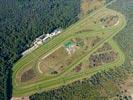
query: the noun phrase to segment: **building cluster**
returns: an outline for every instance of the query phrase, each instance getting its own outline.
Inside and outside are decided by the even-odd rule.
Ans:
[[[57,29],[52,32],[53,33],[44,34],[35,39],[35,41],[33,43],[32,47],[31,47],[22,53],[22,56],[24,56],[31,52],[37,48],[44,43],[45,43],[49,40],[48,39],[55,37],[53,36],[56,36],[62,32],[62,29]]]

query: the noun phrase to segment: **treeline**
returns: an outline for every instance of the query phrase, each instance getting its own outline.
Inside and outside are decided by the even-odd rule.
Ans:
[[[80,0],[0,0],[0,100],[6,99],[4,100],[6,100],[10,98],[12,93],[11,94],[12,89],[11,84],[12,86],[11,73],[11,69],[14,62],[18,60],[21,56],[21,53],[28,48],[34,39],[40,35],[44,33],[49,33],[55,29],[58,28],[65,28],[67,27],[78,20],[78,16],[80,11]]]
[[[104,71],[100,73],[99,72],[91,77],[92,78],[88,78],[81,80],[83,81],[77,81],[73,83],[66,86],[63,86],[57,89],[52,90],[45,92],[39,93],[33,94],[35,95],[30,96],[30,100],[107,100],[112,98],[115,97],[121,98],[121,93],[120,84],[122,84],[124,80],[125,79],[127,78],[129,73],[132,73],[133,69],[132,71],[128,69],[123,65],[123,66],[116,67],[115,69],[111,69],[108,71]],[[130,98],[130,96],[125,97],[128,98]]]

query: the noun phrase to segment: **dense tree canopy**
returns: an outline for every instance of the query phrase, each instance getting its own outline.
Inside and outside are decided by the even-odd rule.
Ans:
[[[21,57],[21,53],[28,48],[35,38],[44,33],[49,33],[55,29],[61,27],[61,28],[65,28],[78,20],[78,15],[80,11],[80,0],[0,0],[0,96],[1,100],[4,99],[8,99],[10,97],[11,91],[11,71],[12,65],[17,59]],[[7,97],[9,97],[8,98],[4,98]]]

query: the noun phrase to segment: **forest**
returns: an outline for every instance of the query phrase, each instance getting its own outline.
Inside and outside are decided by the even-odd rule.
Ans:
[[[73,23],[77,21],[80,10],[80,0],[0,0],[0,100],[9,100],[12,94],[12,81],[11,77],[12,75],[12,71],[11,69],[14,63],[21,57],[21,53],[28,48],[34,39],[43,34],[52,32],[53,30],[57,28],[61,28],[63,29],[69,26]]]
[[[30,45],[35,38],[43,34],[52,32],[55,28],[60,28],[64,29],[74,23],[79,19],[80,7],[80,0],[0,0],[0,100],[9,100],[12,95],[12,78],[11,80],[12,72],[12,67],[15,62],[21,57],[21,53],[25,50],[30,47]],[[122,12],[126,17],[128,21],[126,28],[121,31],[115,38],[115,39],[119,44],[124,52],[126,56],[126,60],[124,64],[116,69],[112,69],[107,72],[98,73],[93,76],[82,81],[78,81],[73,83],[66,86],[61,87],[58,89],[40,93],[37,93],[29,97],[32,100],[57,100],[68,99],[79,98],[83,98],[89,100],[86,98],[95,98],[100,97],[105,100],[109,97],[116,96],[121,97],[119,87],[118,85],[122,83],[123,80],[127,77],[129,73],[133,73],[131,69],[132,69],[131,61],[133,61],[133,47],[132,45],[133,41],[132,37],[133,37],[132,31],[133,33],[132,23],[133,25],[133,4],[132,0],[118,0],[109,7],[110,8]],[[114,93],[111,93],[111,90],[107,91],[108,87],[108,82],[114,89]],[[103,88],[103,92],[106,91],[106,95],[103,95],[97,90]],[[108,3],[112,0],[107,0]],[[119,82],[117,81],[121,82],[119,84],[115,84]]]

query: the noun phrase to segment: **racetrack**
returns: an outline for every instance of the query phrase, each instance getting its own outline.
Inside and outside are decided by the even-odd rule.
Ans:
[[[117,45],[118,44],[114,42],[112,38],[120,31],[125,27],[126,23],[125,17],[121,14],[115,11],[103,7],[103,8],[98,10],[90,15],[87,16],[68,28],[63,33],[51,40],[47,43],[37,49],[31,53],[26,56],[22,58],[14,65],[13,70],[13,95],[16,96],[23,96],[30,95],[36,92],[40,92],[44,90],[47,90],[59,87],[60,86],[65,85],[74,81],[88,77],[100,71],[107,70],[114,67],[115,66],[121,65],[124,61],[125,58],[124,55]],[[37,71],[38,70],[36,65],[38,65],[39,60],[46,56],[50,54],[61,46],[65,41],[74,36],[77,36],[76,32],[84,30],[84,29],[88,29],[93,31],[88,32],[88,35],[81,34],[77,34],[79,35],[78,37],[83,36],[81,35],[88,36],[92,37],[90,36],[98,35],[102,37],[102,40],[90,50],[86,52],[88,53],[84,55],[83,56],[78,58],[70,65],[60,74],[53,77],[47,78],[49,79],[44,79],[44,76],[38,73],[38,75],[40,79],[36,82],[34,82],[30,84],[22,84],[16,80],[17,73],[22,71],[30,65],[32,66],[36,66],[34,67]],[[118,52],[120,56],[114,62],[107,64],[104,65],[100,67],[89,70],[83,71],[79,73],[73,74],[67,76],[66,74],[71,72],[72,69],[81,62],[82,62],[91,54],[95,52],[98,48],[102,46],[105,42],[107,42],[111,43],[113,48]],[[97,25],[92,22],[95,20],[97,20],[97,16],[102,16],[101,12],[102,13],[117,14],[119,17],[119,23],[116,25],[108,28],[104,28],[104,30],[99,22]],[[108,34],[102,35],[98,33],[103,33],[103,32]]]

